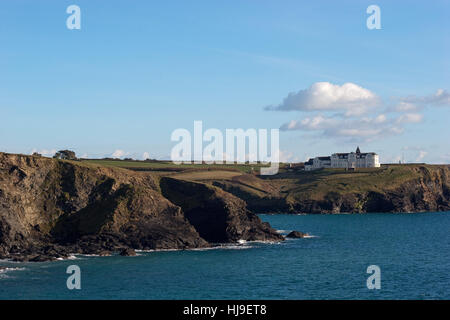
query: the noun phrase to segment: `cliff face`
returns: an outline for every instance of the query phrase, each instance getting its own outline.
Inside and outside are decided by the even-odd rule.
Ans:
[[[253,212],[260,213],[286,213],[293,212],[292,205],[283,197],[275,191],[271,190],[267,192],[263,192],[257,193],[247,187],[244,187],[240,184],[235,184],[225,181],[215,181],[211,184],[227,192],[232,194],[241,199],[245,201],[249,210]]]
[[[366,212],[383,212],[387,211],[394,212],[409,212],[432,211],[445,211],[450,210],[450,205],[449,172],[448,167],[444,167],[437,170],[431,170],[425,166],[421,166],[416,169],[421,173],[419,177],[404,183],[399,187],[392,190],[388,190],[384,193],[369,193],[363,207]]]
[[[329,192],[325,194],[320,198],[312,199],[305,201],[292,203],[292,210],[295,211],[314,213],[367,212],[413,212],[436,211],[445,211],[450,210],[450,190],[448,186],[449,176],[449,171],[447,167],[443,167],[435,169],[431,169],[424,166],[419,166],[414,169],[416,176],[393,187],[388,183],[379,187],[359,192]]]
[[[150,174],[134,172],[117,168],[109,168],[32,156],[14,155],[0,153],[0,258],[11,258],[20,260],[41,261],[65,256],[69,253],[98,253],[105,254],[126,248],[143,249],[182,249],[211,246],[209,242],[226,242],[241,239],[249,240],[263,238],[280,240],[269,227],[245,209],[245,203],[222,191],[213,192],[214,196],[208,198],[205,192],[204,206],[191,211],[185,204],[181,206],[168,200],[160,193],[159,186]],[[173,181],[164,188],[164,193],[171,198],[171,189],[184,189]],[[196,222],[208,217],[209,209],[217,219],[209,219],[211,231],[208,231],[208,225]],[[201,192],[203,187],[199,183],[197,187]],[[187,208],[187,214],[181,207]]]
[[[249,209],[254,212],[289,213],[329,213],[404,212],[445,211],[450,210],[450,173],[449,166],[411,165],[407,166],[388,166],[378,170],[358,171],[350,173],[343,171],[328,171],[306,172],[293,176],[288,176],[266,180],[259,182],[258,190],[249,188],[249,179],[244,182],[236,179],[229,181],[215,181],[211,183],[245,200]],[[264,183],[265,187],[260,186]]]
[[[279,241],[283,239],[269,224],[263,222],[255,215],[246,209],[246,203],[242,200],[216,187],[189,181],[185,181],[164,177],[160,183],[162,194],[168,199],[182,208],[188,220],[198,231],[203,238],[210,242],[235,242],[239,240],[262,241]]]

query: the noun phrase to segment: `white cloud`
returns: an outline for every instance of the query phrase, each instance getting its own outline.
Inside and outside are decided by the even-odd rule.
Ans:
[[[150,159],[150,154],[148,152],[144,152],[142,156],[142,158],[143,160]]]
[[[427,96],[410,96],[402,98],[401,97],[402,102],[411,104],[415,105],[426,106],[450,106],[450,93],[446,90],[442,89],[438,89],[435,93]]]
[[[279,130],[286,131],[291,130],[312,131],[316,131],[329,138],[344,138],[353,141],[359,140],[364,141],[371,141],[387,135],[395,135],[403,132],[403,128],[399,126],[395,118],[388,119],[384,113],[373,117],[353,118],[345,118],[337,116],[336,115],[327,117],[328,116],[319,115],[312,117],[308,117],[298,121],[293,120],[281,126]]]
[[[114,151],[111,156],[114,158],[121,158],[129,154],[129,153],[119,149],[118,149]]]
[[[401,115],[397,120],[398,123],[418,123],[422,121],[423,117],[423,115],[422,114],[414,113],[408,113]]]
[[[264,109],[268,110],[291,111],[335,111],[342,112],[347,116],[361,115],[366,113],[375,106],[379,104],[379,98],[369,90],[352,83],[346,83],[342,85],[337,85],[327,82],[316,82],[306,89],[298,91],[297,93],[291,93],[284,99],[282,103],[277,106],[269,106]]]
[[[428,152],[421,150],[420,149],[418,157],[416,159],[417,162],[422,160],[427,154]]]
[[[411,96],[397,98],[398,102],[395,106],[389,108],[388,111],[391,112],[409,113],[416,112],[426,107],[446,106],[450,106],[450,95],[448,91],[443,89],[438,89],[435,93],[427,96],[421,96],[409,95]]]
[[[379,115],[374,119],[374,123],[383,123],[387,121],[387,118],[385,114],[381,114]]]
[[[53,157],[57,151],[55,150],[57,149],[53,149],[47,150],[48,149],[43,149],[39,151],[37,150],[39,149],[34,148],[31,152],[30,154],[32,154],[36,152],[42,155],[42,156],[49,157]]]
[[[291,93],[277,106],[268,106],[265,110],[292,111],[310,112],[310,115],[297,120],[291,120],[281,125],[280,130],[285,131],[296,130],[313,132],[311,133],[328,138],[345,139],[353,142],[358,141],[372,141],[390,135],[397,135],[404,132],[404,127],[408,124],[417,124],[422,122],[424,117],[421,110],[429,106],[450,106],[450,93],[442,88],[431,95],[422,97],[414,96],[395,98],[393,106],[387,108],[376,94],[353,83],[346,83],[342,85],[337,85],[327,82],[316,82],[308,88],[295,93]]]
[[[419,107],[418,106],[414,104],[409,102],[401,101],[392,109],[392,111],[401,112],[406,112],[415,111],[419,109]]]
[[[293,153],[289,151],[285,151],[281,150],[279,152],[279,161],[285,163],[294,162],[298,162],[299,160],[299,158],[297,157],[295,157]]]
[[[280,129],[284,131],[289,130],[323,130],[327,128],[335,126],[339,124],[339,120],[331,118],[327,118],[321,115],[313,117],[308,117],[301,120],[300,121],[292,120],[288,123],[281,125]]]

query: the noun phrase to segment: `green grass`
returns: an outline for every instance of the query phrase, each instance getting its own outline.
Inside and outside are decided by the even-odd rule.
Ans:
[[[109,167],[119,167],[133,170],[166,171],[181,171],[191,169],[195,169],[202,170],[206,169],[215,170],[236,170],[245,173],[251,173],[253,172],[258,173],[260,168],[266,166],[259,164],[221,164],[223,165],[215,164],[182,164],[178,165],[168,161],[154,161],[150,162],[142,161],[136,161],[101,159],[88,159],[80,161],[83,163],[91,164]]]
[[[297,199],[306,197],[319,199],[331,192],[335,192],[343,194],[348,193],[362,193],[370,191],[382,192],[399,187],[402,183],[421,177],[419,166],[394,166],[388,165],[380,168],[360,169],[350,172],[340,169],[327,169],[299,174],[296,179],[290,179],[291,185],[289,196]],[[432,170],[432,166],[427,166],[427,169]]]

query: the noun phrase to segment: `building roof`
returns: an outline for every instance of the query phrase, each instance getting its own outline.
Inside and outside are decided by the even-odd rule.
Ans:
[[[354,154],[356,153],[352,152],[350,153],[335,153],[332,155],[343,156],[347,156],[352,153]],[[369,154],[376,155],[376,153],[374,152],[368,152],[366,153],[357,153],[357,154],[361,155],[365,155]]]

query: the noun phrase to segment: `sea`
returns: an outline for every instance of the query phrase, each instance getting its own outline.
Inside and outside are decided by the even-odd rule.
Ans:
[[[271,215],[261,214],[261,219],[268,222],[283,235],[295,230],[308,233],[309,237],[298,239],[288,239],[282,243],[242,242],[213,249],[174,251],[158,251],[140,252],[134,257],[124,257],[117,255],[105,257],[78,255],[66,260],[38,263],[22,263],[0,260],[0,299],[450,299],[450,211],[406,214],[375,213],[365,214],[301,215],[281,214]],[[74,274],[71,266],[77,266],[80,273]],[[73,287],[74,282],[79,284],[79,289]]]

